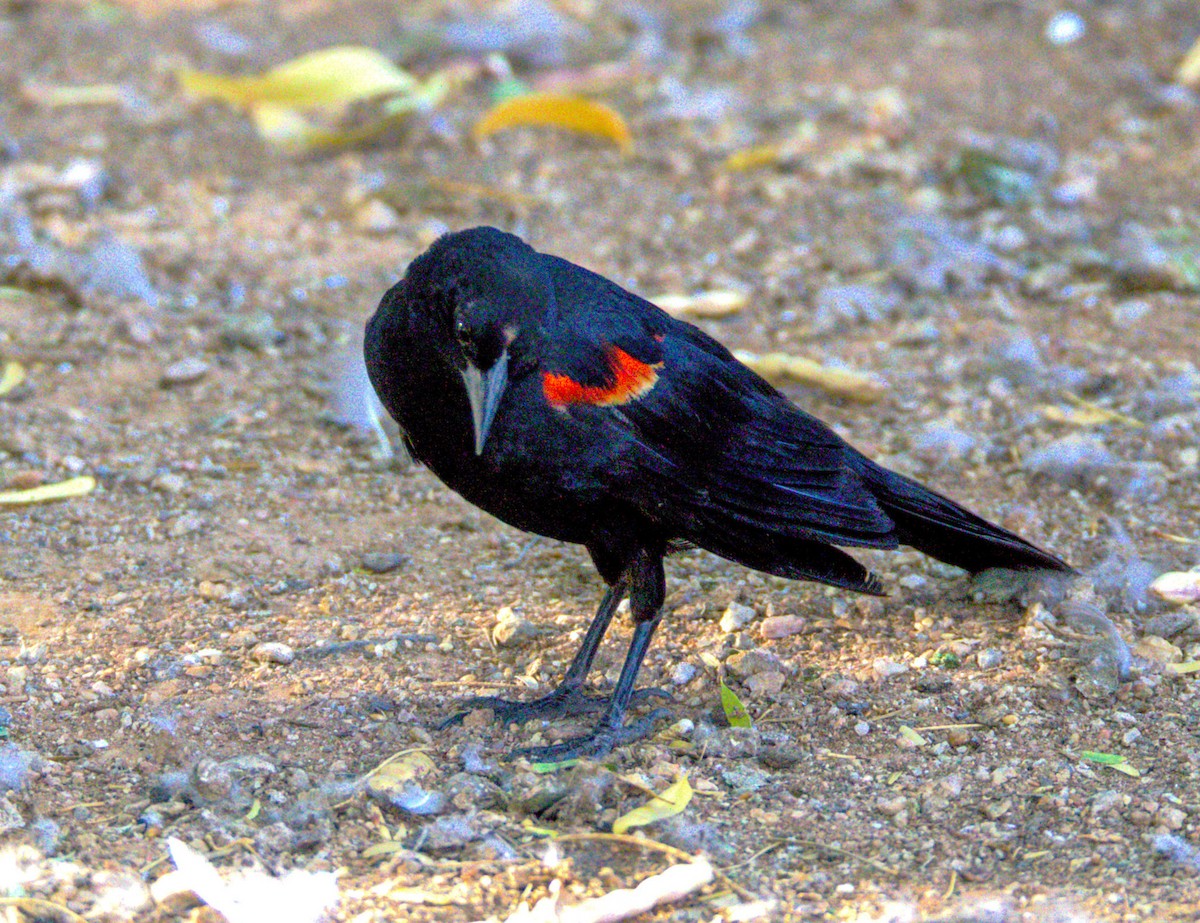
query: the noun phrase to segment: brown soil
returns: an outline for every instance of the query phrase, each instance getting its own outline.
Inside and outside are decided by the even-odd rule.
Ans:
[[[567,894],[585,896],[632,884],[673,861],[659,851],[601,838],[562,843],[563,864],[546,867],[544,833],[600,832],[647,797],[685,771],[698,792],[680,821],[645,835],[710,855],[737,889],[719,883],[656,918],[712,920],[730,900],[771,899],[775,919],[906,919],[894,901],[932,920],[1196,920],[1200,899],[1196,869],[1155,852],[1155,836],[1200,845],[1197,679],[1143,658],[1113,695],[1081,695],[1076,645],[1034,625],[1035,606],[975,600],[967,582],[914,553],[871,556],[892,594],[881,602],[760,576],[694,552],[669,565],[670,614],[645,665],[643,681],[673,688],[673,714],[701,727],[626,748],[600,766],[541,776],[507,755],[513,747],[569,733],[569,726],[432,730],[462,693],[546,689],[569,660],[602,590],[582,550],[524,536],[464,503],[426,471],[379,459],[375,441],[329,423],[329,386],[380,294],[441,229],[495,223],[645,293],[731,287],[750,292],[750,308],[705,327],[731,347],[791,352],[881,375],[890,387],[881,402],[861,406],[795,387],[788,393],[855,443],[1065,556],[1091,575],[1111,555],[1147,561],[1156,573],[1197,563],[1196,405],[1166,428],[1138,401],[1195,360],[1200,314],[1186,287],[1146,285],[1144,315],[1116,323],[1120,286],[1063,254],[1107,245],[1126,218],[1194,247],[1200,217],[1197,110],[1148,99],[1200,29],[1192,4],[1087,5],[1087,35],[1061,48],[1042,37],[1054,4],[867,3],[764,4],[744,56],[708,33],[715,8],[681,5],[664,29],[670,56],[600,92],[630,120],[637,152],[627,157],[593,138],[523,129],[473,143],[469,127],[488,105],[486,78],[471,81],[441,109],[374,149],[291,159],[265,146],[238,112],[182,99],[171,75],[179,64],[248,72],[329,43],[361,43],[399,53],[424,74],[456,57],[437,45],[413,52],[407,33],[450,16],[434,4],[246,5],[141,16],[103,5],[0,4],[0,135],[8,178],[94,158],[114,180],[104,200],[85,210],[69,195],[18,189],[39,238],[82,254],[108,233],[142,251],[159,306],[80,285],[79,300],[11,272],[0,308],[0,359],[21,361],[29,381],[0,402],[0,474],[11,487],[92,473],[100,485],[85,498],[0,510],[0,695],[11,745],[33,755],[31,775],[7,799],[26,825],[5,838],[57,854],[1,886],[88,912],[121,872],[161,875],[167,835],[216,854],[218,867],[341,869],[338,921],[500,919],[559,877]],[[906,298],[924,306],[815,335],[807,322],[823,285],[888,279],[900,216],[924,207],[974,228],[1034,224],[1035,205],[986,206],[952,174],[966,137],[1048,139],[1063,159],[1051,187],[1077,168],[1097,177],[1095,192],[1067,210],[1080,233],[1033,240],[1011,257],[1032,270],[1059,261],[1074,273],[1052,295],[1003,274]],[[1159,487],[1150,494],[1032,478],[1022,459],[1073,430],[1040,415],[1039,404],[1069,406],[1067,390],[1131,417],[1091,428],[1121,464],[1153,463]],[[449,798],[441,819],[405,815],[349,785],[393,754],[417,746],[435,763],[421,785]],[[724,662],[739,648],[777,655],[786,683],[772,696],[729,676],[755,720],[754,732],[722,731],[711,654]],[[714,122],[659,117],[667,81],[741,94]],[[592,30],[581,60],[616,55],[631,27],[599,4],[564,2],[563,13]],[[137,97],[123,106],[47,108],[28,86],[118,83]],[[775,641],[717,623],[731,602],[804,619],[803,631]],[[928,422],[949,422],[987,444],[939,463],[913,449]],[[729,153],[759,144],[789,144],[803,119],[817,130],[791,157],[745,173],[722,169]],[[1024,383],[987,364],[1014,328],[1029,333],[1044,363]],[[354,197],[377,179],[398,220],[392,230],[365,230]],[[282,337],[258,348],[230,345],[225,328],[265,310]],[[542,630],[519,646],[495,648],[488,633],[505,605]],[[1109,616],[1132,645],[1150,614],[1101,589]],[[213,22],[250,38],[245,58],[223,57],[199,36]],[[210,364],[197,381],[165,387],[164,369],[191,356]],[[191,911],[119,907],[107,919],[182,920]],[[620,625],[601,656],[602,681],[612,680],[629,627]],[[402,567],[379,575],[360,566],[364,553],[403,553]],[[259,642],[284,642],[298,655],[290,665],[257,660]],[[1138,778],[1083,759],[1083,750],[1124,754]],[[209,798],[194,780],[172,795],[173,778],[218,774]],[[402,903],[399,888],[420,888],[444,902]],[[671,686],[677,663],[700,668],[687,685]],[[937,338],[908,335],[929,320]]]

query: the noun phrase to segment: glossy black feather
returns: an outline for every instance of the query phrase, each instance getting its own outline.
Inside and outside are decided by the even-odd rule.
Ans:
[[[878,582],[838,546],[893,548],[903,543],[973,572],[991,567],[1070,570],[1061,560],[941,496],[866,459],[817,419],[803,412],[710,337],[596,274],[556,257],[539,254],[518,239],[486,227],[445,236],[411,265],[405,278],[387,293],[366,331],[367,369],[383,403],[398,422],[413,454],[466,499],[519,528],[588,546],[607,581],[614,582],[630,548],[652,542],[661,547],[692,544],[761,571],[874,593]],[[542,377],[548,372],[587,386],[610,387],[615,377],[607,359],[613,346],[657,371],[654,387],[624,404],[555,406],[547,400]],[[481,455],[473,452],[471,416],[459,373],[474,352],[492,352],[503,339],[510,359],[508,387]]]

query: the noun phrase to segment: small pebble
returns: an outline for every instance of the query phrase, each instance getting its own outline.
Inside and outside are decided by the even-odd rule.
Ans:
[[[762,699],[776,696],[782,689],[786,680],[785,674],[779,671],[764,671],[750,676],[743,682],[746,688],[754,698]]]
[[[58,823],[47,817],[41,817],[32,821],[29,827],[29,833],[36,847],[45,855],[51,857],[56,856],[62,835],[62,831]]]
[[[727,633],[731,633],[745,628],[757,615],[756,610],[751,607],[735,602],[728,606],[721,617],[719,624],[721,630]]]
[[[1133,655],[1149,662],[1165,666],[1166,665],[1183,662],[1183,653],[1177,646],[1166,640],[1157,636],[1147,635],[1140,640],[1133,646]]]
[[[732,675],[743,678],[766,672],[782,672],[782,664],[779,657],[770,651],[761,649],[734,652],[726,661],[726,665]]]
[[[1097,474],[1112,470],[1117,464],[1115,457],[1099,439],[1090,436],[1072,435],[1058,440],[1028,454],[1022,463],[1026,469],[1035,475],[1045,477],[1069,487],[1086,486],[1087,482]]]
[[[1158,242],[1154,233],[1144,226],[1129,220],[1121,226],[1114,250],[1117,265],[1116,280],[1119,289],[1130,293],[1165,290],[1180,291],[1188,289],[1188,281],[1180,265]]]
[[[25,822],[20,812],[5,795],[0,795],[0,836],[25,827]]]
[[[800,633],[808,622],[803,617],[791,615],[782,616],[769,616],[763,619],[759,627],[760,634],[764,639],[773,640],[784,638]]]
[[[865,721],[859,721],[854,726],[854,732],[859,736],[866,736],[870,733],[871,727],[869,723]]]
[[[873,662],[872,666],[877,675],[884,680],[906,673],[909,669],[908,665],[882,658],[878,658]]]
[[[912,452],[915,456],[931,466],[960,463],[979,445],[979,439],[960,429],[947,419],[927,424],[913,443]]]
[[[1071,11],[1058,11],[1047,21],[1044,31],[1045,39],[1054,46],[1063,46],[1071,44],[1082,38],[1086,32],[1086,22],[1078,13]]]
[[[173,495],[181,493],[186,487],[187,481],[182,475],[174,473],[168,473],[157,476],[151,483],[152,488],[164,494]]]
[[[497,647],[515,647],[528,642],[537,637],[538,633],[536,626],[532,622],[516,612],[510,606],[503,606],[496,613],[496,624],[492,633],[492,638]]]
[[[1183,605],[1200,602],[1200,569],[1183,572],[1182,571],[1166,572],[1155,578],[1149,587],[1149,592],[1163,601],[1176,605]]]
[[[251,658],[261,662],[288,665],[294,662],[296,656],[293,648],[281,642],[263,642],[256,645],[250,652]]]
[[[1147,301],[1140,299],[1130,299],[1119,302],[1112,310],[1110,315],[1113,325],[1123,330],[1131,328],[1148,316],[1151,310],[1151,305]]]
[[[674,667],[670,680],[673,685],[680,686],[686,685],[689,682],[696,676],[698,669],[694,664],[687,662],[680,662]]]
[[[365,202],[355,211],[353,220],[356,228],[368,234],[377,235],[383,235],[390,234],[398,230],[401,224],[399,216],[394,208],[379,199],[370,199]]]
[[[204,527],[205,523],[203,518],[194,513],[186,513],[174,520],[168,530],[169,537],[180,538],[200,532]]]
[[[729,769],[722,771],[721,776],[724,783],[731,788],[735,795],[749,794],[758,791],[770,780],[769,774],[764,771],[748,765],[737,765]]]
[[[235,784],[233,775],[226,766],[206,756],[197,761],[190,774],[189,788],[192,795],[205,802],[214,802],[228,799],[233,792]]]
[[[204,377],[210,369],[209,363],[198,357],[190,357],[171,364],[163,371],[160,381],[163,386],[168,387],[192,383]]]
[[[997,649],[990,648],[979,652],[976,657],[979,668],[989,670],[999,666],[1003,659],[1003,652]]]
[[[263,310],[246,314],[236,314],[225,320],[221,334],[221,341],[228,346],[238,346],[255,351],[261,351],[284,340],[284,334],[276,327],[273,316]]]
[[[1144,626],[1144,633],[1166,639],[1172,638],[1187,631],[1200,623],[1200,613],[1186,609],[1166,613],[1150,618]]]
[[[409,561],[409,556],[395,552],[370,552],[362,555],[361,562],[363,568],[374,573],[387,573],[399,569]]]
[[[23,749],[9,742],[0,742],[0,791],[19,791],[25,787],[34,773],[40,771],[43,761],[38,754]]]

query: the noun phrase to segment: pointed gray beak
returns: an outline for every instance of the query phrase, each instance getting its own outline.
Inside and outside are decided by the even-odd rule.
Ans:
[[[504,350],[494,364],[485,374],[470,362],[461,373],[463,378],[471,408],[475,439],[475,453],[481,455],[497,412],[500,401],[506,389],[508,378],[507,370],[508,362],[508,353]]]

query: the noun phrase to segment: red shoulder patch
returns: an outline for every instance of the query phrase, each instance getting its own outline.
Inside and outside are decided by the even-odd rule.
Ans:
[[[543,391],[548,403],[561,409],[572,404],[587,404],[595,406],[608,406],[624,404],[645,394],[656,385],[660,363],[650,364],[642,362],[618,347],[610,346],[605,350],[613,381],[610,386],[593,386],[581,384],[564,374],[543,372]]]

